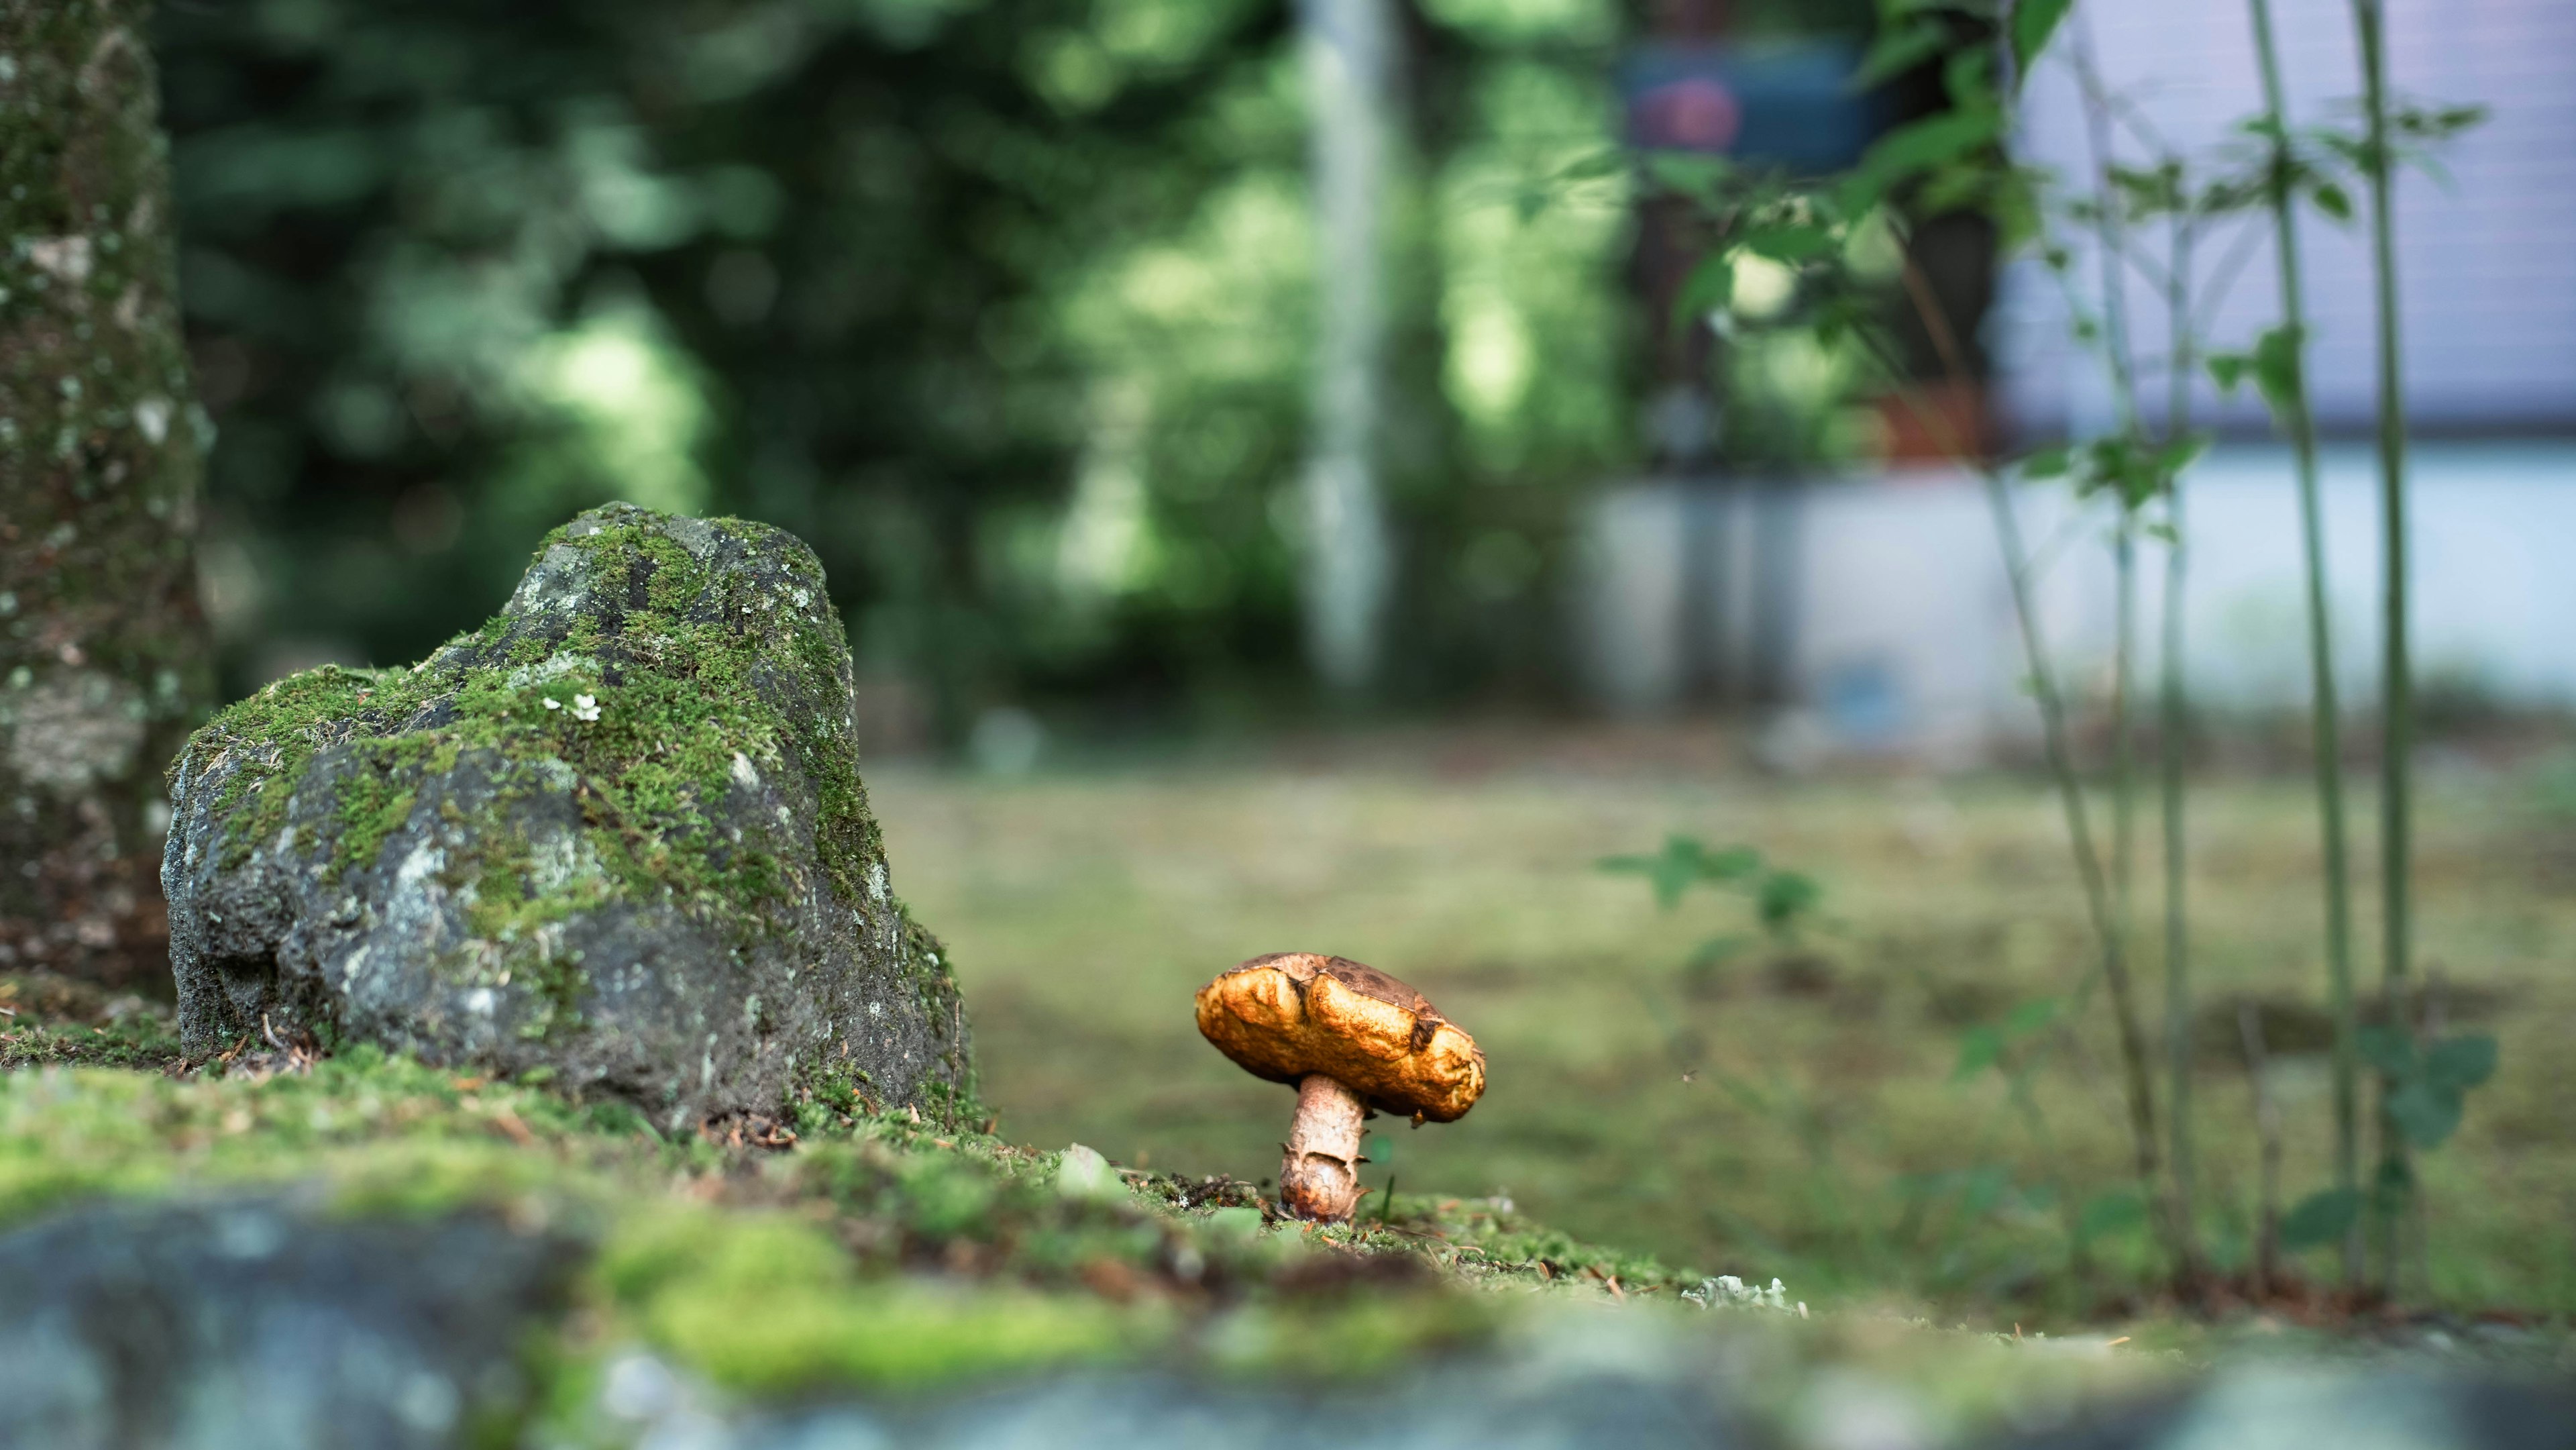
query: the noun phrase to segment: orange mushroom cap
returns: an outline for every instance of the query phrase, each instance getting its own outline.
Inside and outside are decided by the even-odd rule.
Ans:
[[[1470,1035],[1445,1018],[1420,992],[1384,972],[1350,960],[1311,953],[1281,953],[1251,959],[1217,978],[1196,994],[1197,1021],[1203,1036],[1233,1061],[1259,1077],[1293,1086],[1310,1074],[1322,1073],[1343,1084],[1379,1111],[1448,1123],[1464,1115],[1482,1094],[1485,1080],[1485,1060]]]

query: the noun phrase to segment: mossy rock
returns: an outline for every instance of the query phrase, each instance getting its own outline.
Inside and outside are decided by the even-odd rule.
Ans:
[[[959,995],[939,946],[896,900],[856,763],[851,659],[817,559],[799,540],[762,524],[680,518],[615,504],[583,514],[548,538],[500,615],[409,669],[315,669],[271,685],[200,729],[172,769],[173,820],[164,865],[183,1041],[191,1053],[369,1040],[447,1066],[551,1075],[564,1089],[630,1100],[668,1130],[732,1112],[769,1113],[816,1085],[851,1087],[876,1103],[954,1110],[972,1101],[972,1049]]]

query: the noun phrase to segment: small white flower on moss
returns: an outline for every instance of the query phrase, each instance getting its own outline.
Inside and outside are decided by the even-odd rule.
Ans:
[[[551,697],[545,697],[542,701],[543,707],[549,711],[561,709],[561,702]]]
[[[1775,1278],[1767,1289],[1747,1285],[1736,1276],[1727,1275],[1704,1280],[1698,1289],[1681,1291],[1681,1298],[1705,1308],[1757,1308],[1787,1311],[1791,1309],[1782,1280]],[[1802,1303],[1796,1311],[1805,1316]]]
[[[587,722],[596,722],[601,716],[595,697],[588,694],[576,694],[572,714],[576,720]]]

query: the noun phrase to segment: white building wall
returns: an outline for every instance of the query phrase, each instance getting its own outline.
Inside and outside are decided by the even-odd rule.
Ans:
[[[2493,117],[2443,153],[2449,184],[2411,168],[2400,175],[2396,223],[2410,408],[2419,428],[2460,430],[2576,427],[2576,139],[2576,0],[2390,0],[2388,26],[2393,85],[2399,95],[2435,103],[2485,102]],[[2260,107],[2260,92],[2244,0],[2162,0],[2079,7],[2068,25],[2086,24],[2111,88],[2131,100],[2164,143],[2193,158],[2246,143],[2233,127]],[[2095,365],[2072,352],[2060,286],[2032,263],[2010,269],[1987,337],[2000,366],[2004,412],[2027,436],[2107,432],[2109,405]],[[2340,228],[2311,211],[2301,218],[2305,284],[2317,344],[2310,365],[2321,420],[2331,428],[2366,428],[2373,415],[2373,316],[2365,220]],[[2272,0],[2293,124],[2350,122],[2360,85],[2348,0]],[[2064,36],[2027,88],[2021,145],[2029,158],[2084,186],[2092,163]],[[2280,316],[2268,239],[2257,246],[2209,331],[2216,346],[2242,348]],[[2160,304],[2140,282],[2129,295],[2142,356],[2166,351]],[[2249,395],[2227,409],[2229,421],[2260,430],[2263,415]],[[2201,275],[2217,272],[2234,236],[2201,250]],[[2140,139],[2123,132],[2116,148],[2131,165],[2151,159]],[[2086,294],[2096,290],[2098,273],[2088,258],[2075,273]],[[2202,380],[2203,418],[2220,405]]]
[[[1967,757],[1999,737],[2035,730],[2017,628],[1982,485],[1966,473],[1938,469],[1816,483],[1794,495],[1795,527],[1775,531],[1791,549],[1788,684],[1803,731],[1824,747]],[[2548,443],[2420,444],[2414,457],[2415,639],[2418,678],[2461,678],[2506,705],[2576,709],[2576,444]],[[2295,490],[2286,448],[2247,446],[2219,448],[2188,477],[2190,578],[2186,619],[2193,693],[2203,704],[2230,709],[2300,708],[2308,698],[2303,581]],[[1586,593],[1585,653],[1600,699],[1626,710],[1672,707],[1694,669],[1689,592],[1681,491],[1670,487],[1612,490],[1601,505]],[[2070,694],[2102,695],[2114,626],[2111,573],[2102,517],[2076,518],[2062,487],[2024,486],[2015,495],[2027,542],[2054,553],[2037,590],[2053,657]],[[2365,704],[2377,690],[2380,555],[2374,457],[2362,446],[2334,446],[2324,456],[2327,551],[2340,684],[2347,702]],[[2163,565],[2160,545],[2140,549],[2142,680],[2157,670]]]

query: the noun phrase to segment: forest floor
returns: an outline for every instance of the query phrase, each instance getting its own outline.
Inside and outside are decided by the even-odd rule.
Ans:
[[[1369,1181],[1410,1193],[1500,1197],[1571,1233],[1762,1282],[1779,1275],[1802,1297],[2001,1327],[2065,1329],[2164,1320],[2144,1215],[2130,1195],[2116,1043],[2104,994],[2072,1012],[2093,957],[2057,802],[2033,777],[1874,774],[1792,781],[1733,770],[1721,745],[1674,731],[1624,740],[1595,734],[1423,736],[1064,766],[1007,779],[880,764],[868,773],[901,893],[952,948],[972,1010],[985,1094],[1019,1142],[1088,1142],[1128,1165],[1253,1178],[1273,1171],[1291,1097],[1222,1060],[1192,1030],[1191,993],[1234,961],[1276,949],[1335,951],[1404,977],[1475,1034],[1491,1062],[1488,1096],[1455,1125],[1377,1125]],[[2444,759],[2424,771],[2419,808],[2419,958],[2449,1030],[2494,1032],[2502,1061],[2454,1139],[2421,1161],[2426,1208],[2404,1291],[2416,1313],[2371,1321],[2441,1333],[2576,1312],[2576,1057],[2560,1049],[2576,1029],[2576,772],[2546,753],[2500,766]],[[2287,1136],[2284,1199],[2325,1186],[2331,1135],[2314,800],[2298,773],[2197,781],[2190,814],[2197,1229],[2212,1268],[2241,1280],[2250,1262],[2259,1158],[2238,1009],[2259,1013]],[[1702,890],[1663,912],[1644,878],[1597,869],[1605,855],[1654,851],[1677,832],[1715,847],[1750,845],[1823,886],[1819,909],[1791,942],[1764,937],[1743,897]],[[2159,842],[2150,800],[2138,820],[2137,971],[2151,1035],[2164,1014]],[[1968,1039],[2040,1018],[2073,1022],[2016,1035],[2001,1062],[2028,1065],[2031,1111],[2014,1109],[2003,1070],[1959,1071]],[[2236,1316],[2259,1329],[2346,1318],[2323,1292],[2279,1295]],[[2377,897],[2364,870],[2354,905],[2363,986],[2375,995]],[[2375,862],[2373,802],[2356,781],[2354,860]],[[1727,936],[1740,945],[1714,967],[1691,965],[1705,942]],[[2294,1269],[2320,1283],[2333,1265],[2311,1252]]]
[[[2426,1160],[2430,1285],[2390,1312],[2295,1293],[2202,1319],[2158,1296],[2143,1225],[2115,1211],[2124,1155],[2100,1003],[2029,1070],[2041,1123],[2006,1111],[1997,1071],[1958,1075],[1963,1040],[2081,977],[2083,929],[2049,799],[2016,778],[1759,780],[1667,757],[1394,753],[1123,764],[1002,780],[881,764],[870,771],[900,890],[960,962],[992,1123],[942,1123],[831,1102],[664,1140],[629,1110],[354,1048],[328,1058],[254,1046],[210,1065],[179,1061],[166,1010],[33,974],[0,977],[0,1234],[97,1200],[283,1192],[341,1214],[480,1212],[570,1245],[569,1309],[529,1363],[535,1425],[590,1425],[620,1356],[641,1344],[744,1403],[940,1385],[1071,1366],[1195,1367],[1217,1377],[1347,1382],[1444,1355],[1509,1354],[1563,1322],[1591,1355],[1623,1333],[1688,1345],[1779,1444],[1843,1443],[1795,1428],[1865,1378],[1952,1445],[2176,1389],[2211,1367],[2359,1356],[2563,1376],[2572,1368],[2570,1061],[2551,1050],[2576,1002],[2555,957],[2576,934],[2576,833],[2549,771],[2437,773],[2424,794],[2425,959],[2441,966],[2449,1022],[2499,1034],[2503,1065],[2455,1140]],[[1280,1221],[1264,1204],[1291,1095],[1240,1073],[1198,1040],[1188,1007],[1195,987],[1244,956],[1284,947],[1338,950],[1407,977],[1477,1035],[1491,1062],[1488,1097],[1462,1122],[1413,1131],[1381,1121],[1360,1224],[1326,1231]],[[2314,1046],[2313,849],[2294,785],[2214,781],[2194,797],[2201,972],[2211,1020],[2197,1078],[2205,1245],[2221,1272],[2242,1267],[2252,1174],[2243,1068],[2228,1045],[2238,999],[2275,1011],[2294,1194],[2322,1175],[2326,1082]],[[1762,939],[1743,900],[1702,894],[1660,913],[1644,880],[1596,866],[1677,832],[1759,848],[1823,883],[1822,905],[1793,942]],[[1713,1315],[1714,1274],[1788,1285],[1776,1302]],[[1751,933],[1755,943],[1704,972],[1687,965],[1706,938]]]
[[[755,1119],[665,1138],[622,1104],[574,1102],[546,1086],[437,1069],[363,1044],[326,1055],[247,1044],[211,1062],[180,1057],[167,1009],[34,973],[0,978],[0,1251],[14,1234],[171,1204],[286,1213],[318,1235],[338,1224],[486,1221],[538,1247],[553,1316],[528,1328],[504,1378],[476,1380],[478,1444],[663,1444],[637,1412],[706,1433],[705,1410],[757,1428],[762,1416],[853,1402],[913,1414],[1047,1376],[1129,1374],[1149,1400],[1196,1382],[1242,1424],[1329,1393],[1387,1412],[1446,1413],[1455,1394],[1422,1374],[1444,1364],[1551,1378],[1611,1373],[1619,1393],[1658,1396],[1664,1412],[1711,1413],[1786,1446],[1840,1446],[1841,1404],[1862,1384],[1874,1425],[1895,1417],[1915,1445],[1970,1445],[2163,1402],[2231,1352],[2213,1341],[2135,1346],[2108,1334],[2027,1335],[1876,1314],[1813,1314],[1779,1287],[1726,1283],[1544,1227],[1508,1201],[1407,1192],[1343,1227],[1286,1221],[1251,1181],[1116,1168],[1082,1147],[1033,1148],[969,1125],[809,1100],[788,1124]],[[2528,1374],[2560,1366],[2564,1337],[2533,1334],[2514,1346],[2463,1346],[2478,1365]],[[622,1406],[638,1358],[676,1369],[691,1387],[667,1409]],[[369,1264],[353,1301],[422,1291],[391,1289],[456,1265]],[[137,1273],[139,1244],[101,1261],[54,1260],[48,1273],[81,1283]],[[197,1285],[157,1289],[183,1305]]]

